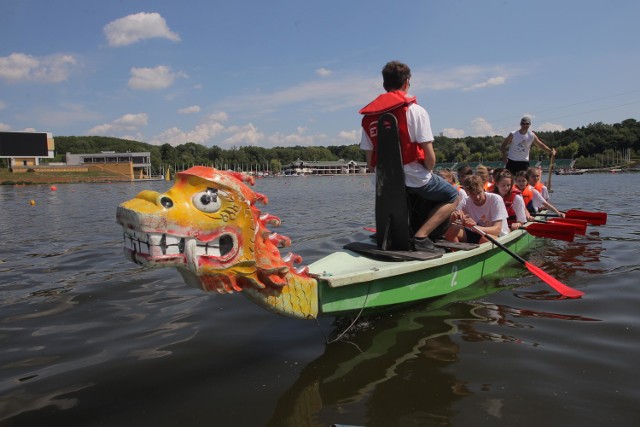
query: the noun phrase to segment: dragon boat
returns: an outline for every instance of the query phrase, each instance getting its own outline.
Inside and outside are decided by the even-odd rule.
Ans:
[[[280,218],[261,211],[256,204],[268,204],[267,197],[251,190],[255,178],[241,173],[216,170],[208,167],[197,166],[176,174],[174,186],[164,193],[144,190],[133,199],[118,205],[116,217],[124,232],[124,252],[126,257],[137,264],[150,267],[176,267],[186,283],[204,290],[226,294],[238,292],[270,311],[294,318],[311,319],[323,315],[338,315],[398,305],[445,295],[466,288],[485,276],[496,272],[512,259],[509,254],[491,242],[469,248],[432,255],[423,259],[403,260],[367,255],[355,250],[359,245],[351,245],[303,267],[302,258],[292,253],[281,255],[280,248],[290,246],[290,239],[268,229],[280,225]],[[529,245],[535,237],[523,230],[517,230],[495,240],[510,251],[520,251]]]

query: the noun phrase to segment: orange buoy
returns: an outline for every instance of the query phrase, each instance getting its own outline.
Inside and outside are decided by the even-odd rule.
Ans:
[[[30,202],[29,202],[32,206],[36,204],[35,200],[30,200]]]
[[[58,188],[54,185],[55,186],[51,186],[50,189],[52,191],[56,191],[57,189]]]

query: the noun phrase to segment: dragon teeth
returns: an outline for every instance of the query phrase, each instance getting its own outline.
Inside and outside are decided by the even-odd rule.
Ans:
[[[141,254],[149,254],[153,256],[172,255],[180,255],[184,254],[188,259],[194,259],[198,256],[206,256],[219,257],[229,252],[233,246],[233,239],[227,235],[223,235],[218,239],[205,243],[198,242],[197,239],[178,237],[161,233],[145,233],[128,229],[124,229],[124,244],[125,248]]]

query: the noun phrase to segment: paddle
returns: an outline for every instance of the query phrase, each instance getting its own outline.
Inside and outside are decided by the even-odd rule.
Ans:
[[[527,231],[530,234],[537,237],[549,238],[572,242],[574,239],[576,233],[576,229],[573,225],[565,224],[544,222],[542,223],[532,223],[524,227]]]
[[[587,227],[587,221],[579,219],[566,218],[556,217],[552,217],[547,221],[558,224],[563,224],[572,225],[575,229],[575,233],[581,235],[585,235]]]
[[[569,298],[578,298],[585,294],[584,292],[571,288],[561,282],[542,270],[538,267],[528,262],[518,255],[510,250],[505,246],[483,231],[476,226],[472,226],[472,230],[483,236],[525,266],[528,270],[546,283],[562,295]]]
[[[551,182],[554,165],[555,155],[555,151],[552,151],[551,158],[550,156],[549,170],[548,179],[546,185],[549,193],[552,193],[553,191],[551,187]]]
[[[572,209],[562,213],[564,213],[566,218],[573,219],[581,219],[586,221],[592,225],[606,225],[607,219],[607,212],[594,212]],[[542,214],[537,214],[538,216],[551,217],[558,217],[554,214],[540,213]]]
[[[586,220],[589,224],[596,225],[606,225],[607,221],[607,212],[594,212],[572,209],[565,212],[565,218],[581,219]]]

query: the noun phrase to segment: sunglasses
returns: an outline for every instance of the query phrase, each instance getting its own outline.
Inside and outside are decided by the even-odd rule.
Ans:
[[[530,125],[530,122],[521,122],[520,125]]]

